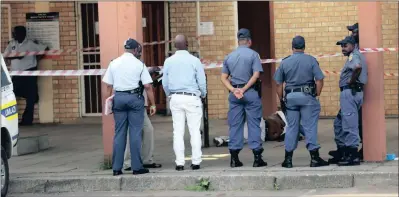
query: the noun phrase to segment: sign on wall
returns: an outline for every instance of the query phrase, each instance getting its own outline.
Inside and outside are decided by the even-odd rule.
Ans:
[[[213,22],[200,22],[199,33],[199,35],[214,35],[214,26]]]
[[[26,13],[26,19],[27,37],[32,40],[36,40],[41,43],[47,46],[51,49],[56,49],[56,50],[60,49],[60,37],[59,16],[59,12],[49,12],[47,13]]]

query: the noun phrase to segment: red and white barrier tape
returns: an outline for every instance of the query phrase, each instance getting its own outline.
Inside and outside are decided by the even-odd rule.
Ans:
[[[89,69],[85,70],[47,70],[27,71],[11,71],[10,74],[12,76],[96,76],[94,75],[100,76],[104,74],[106,70],[107,69]],[[327,75],[340,75],[340,71],[336,71],[324,70],[323,73]],[[392,73],[386,72],[385,71],[384,76],[395,77],[399,77],[398,73]]]

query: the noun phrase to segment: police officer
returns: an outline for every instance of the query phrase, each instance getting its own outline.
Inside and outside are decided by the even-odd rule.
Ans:
[[[320,104],[318,98],[320,96],[323,86],[323,82],[324,76],[316,59],[310,55],[304,54],[305,46],[305,39],[301,36],[295,36],[292,41],[292,46],[293,54],[283,59],[274,76],[277,86],[277,94],[280,99],[286,106],[287,129],[284,142],[285,146],[285,159],[281,167],[289,168],[293,168],[292,161],[293,152],[297,147],[300,124],[302,125],[305,134],[306,146],[310,153],[311,158],[310,167],[328,166],[328,162],[319,157],[319,147],[317,140],[317,128],[320,109]],[[285,96],[283,96],[283,83],[285,83]]]
[[[336,43],[341,46],[343,54],[348,57],[348,58],[341,72],[339,86],[341,91],[340,98],[340,105],[341,109],[334,122],[335,140],[338,148],[339,158],[334,158],[330,159],[330,163],[338,163],[338,165],[360,165],[360,160],[358,152],[358,148],[360,141],[358,126],[359,110],[363,103],[363,87],[367,82],[367,65],[364,57],[356,47],[356,39],[352,36],[348,36],[343,40]]]
[[[145,64],[135,57],[141,55],[141,45],[135,40],[129,38],[124,44],[125,53],[111,62],[103,78],[103,82],[107,84],[107,90],[109,93],[109,97],[112,93],[112,89],[115,91],[113,101],[113,109],[115,124],[115,132],[113,148],[113,161],[112,165],[114,177],[115,176],[122,174],[122,170],[126,143],[127,132],[129,129],[129,135],[131,158],[131,165],[133,170],[133,174],[144,174],[149,172],[149,170],[143,167],[141,156],[142,135],[144,115],[144,103],[143,90],[144,88],[151,104],[150,111],[151,115],[155,114],[156,110],[152,85],[152,79]]]
[[[260,123],[262,116],[262,109],[260,95],[260,89],[256,88],[256,84],[260,74],[263,71],[259,55],[258,53],[249,48],[252,44],[250,31],[247,29],[240,29],[237,34],[239,47],[225,58],[222,72],[221,81],[230,92],[228,99],[229,103],[228,119],[229,129],[229,144],[228,144],[231,156],[230,167],[240,167],[244,165],[239,159],[238,154],[242,149],[244,144],[243,129],[246,117],[248,124],[248,142],[249,148],[253,150],[254,158],[253,167],[260,167],[268,165],[262,158],[263,149],[262,145]],[[232,77],[230,82],[227,77]]]
[[[22,126],[27,126],[32,125],[34,116],[34,105],[38,102],[39,98],[38,93],[37,76],[13,76],[12,79],[14,88],[15,95],[26,99],[26,106],[23,114],[22,119],[19,125]],[[27,34],[25,26],[15,26],[13,33],[13,40],[9,42],[5,52],[10,52],[41,51],[48,50],[48,47],[37,42],[26,38]],[[32,71],[37,70],[37,66],[38,62],[44,55],[39,55],[37,56],[6,57],[5,60],[11,60],[11,71]]]

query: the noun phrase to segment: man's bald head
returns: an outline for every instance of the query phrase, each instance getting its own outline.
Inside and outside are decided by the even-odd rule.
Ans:
[[[185,36],[183,35],[177,35],[175,39],[175,46],[177,50],[187,50],[188,48],[188,43]]]

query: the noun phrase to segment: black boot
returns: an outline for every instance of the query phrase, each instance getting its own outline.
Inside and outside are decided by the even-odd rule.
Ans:
[[[233,167],[239,167],[243,166],[243,164],[239,159],[238,155],[240,151],[241,150],[230,150],[231,158],[230,166]]]
[[[356,148],[352,148],[348,147],[345,152],[345,156],[343,160],[338,163],[339,166],[349,166],[360,165],[360,159],[358,153],[358,149]]]
[[[287,168],[291,168],[293,167],[292,162],[293,151],[291,152],[285,151],[285,159],[283,163],[282,162],[282,167]]]
[[[327,166],[330,164],[324,160],[321,158],[320,158],[318,149],[315,150],[309,151],[310,152],[311,160],[310,167],[316,167]]]
[[[264,160],[263,162],[262,155],[262,154],[264,150],[263,148],[258,150],[254,150],[253,149],[254,159],[253,167],[262,167],[267,166],[267,164]]]
[[[343,147],[339,147],[337,151],[331,151],[330,150],[329,155],[333,156],[333,158],[330,158],[328,161],[329,164],[338,164],[339,161],[343,159],[344,151],[345,148]],[[330,154],[331,153],[333,154]]]

